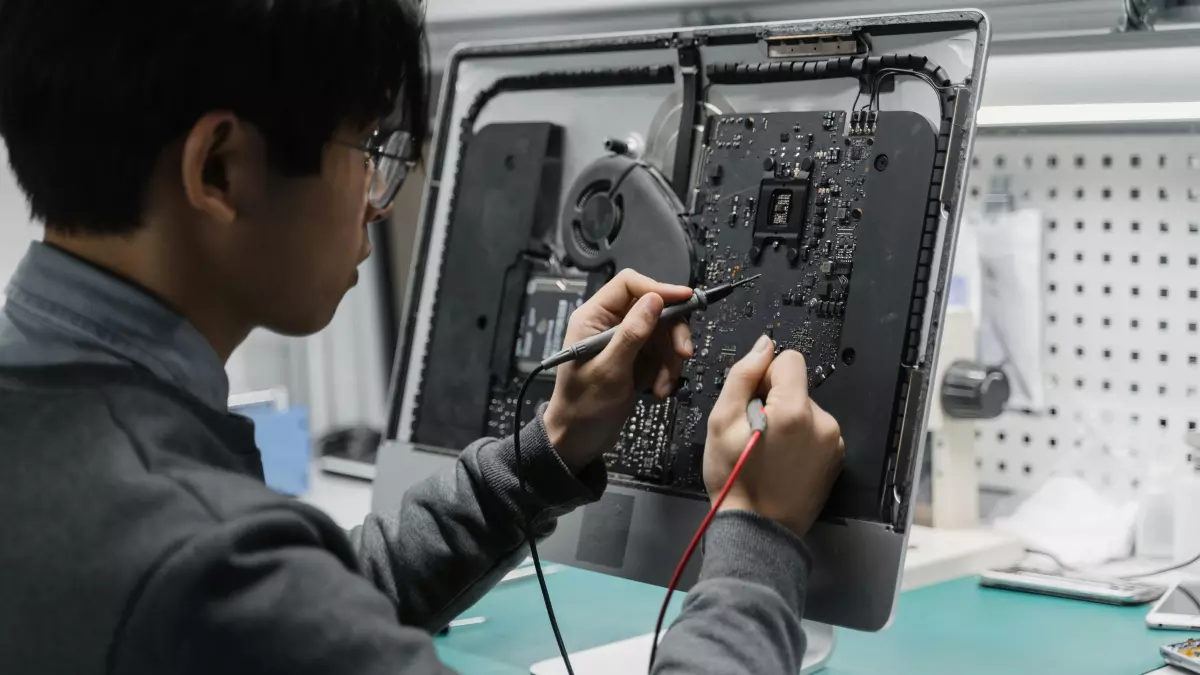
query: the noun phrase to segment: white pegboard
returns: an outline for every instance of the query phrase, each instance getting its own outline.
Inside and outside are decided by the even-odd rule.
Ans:
[[[968,191],[968,210],[981,210],[995,178],[1006,177],[1016,207],[1034,207],[1043,213],[1044,249],[1043,274],[1046,412],[1040,415],[1012,413],[978,425],[976,444],[981,485],[1026,493],[1057,471],[1081,475],[1103,491],[1129,497],[1146,484],[1149,466],[1157,456],[1168,457],[1182,468],[1187,453],[1182,438],[1200,419],[1200,135],[1073,134],[1061,135],[1016,135],[978,137]]]

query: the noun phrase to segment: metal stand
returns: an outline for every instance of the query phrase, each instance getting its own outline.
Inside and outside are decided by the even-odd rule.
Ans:
[[[575,675],[607,675],[613,673],[625,673],[638,674],[647,672],[652,635],[648,634],[574,653],[570,655]],[[800,675],[818,672],[826,667],[835,647],[834,627],[828,625],[804,621],[803,626],[807,639],[807,647]],[[534,664],[529,671],[534,675],[566,675],[566,669],[560,657]]]

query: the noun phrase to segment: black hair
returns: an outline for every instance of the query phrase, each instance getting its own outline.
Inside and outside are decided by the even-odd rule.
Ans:
[[[33,217],[63,231],[85,234],[128,235],[139,226],[147,184],[160,153],[208,112],[227,109],[255,126],[265,137],[271,165],[286,176],[318,173],[323,149],[338,125],[348,122],[364,125],[382,117],[389,128],[407,127],[418,150],[427,130],[428,92],[423,12],[415,0],[0,0],[0,133],[7,145],[11,167],[28,199]]]

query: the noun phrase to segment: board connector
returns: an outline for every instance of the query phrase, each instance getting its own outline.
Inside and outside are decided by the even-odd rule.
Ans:
[[[841,33],[782,36],[772,36],[764,38],[767,48],[768,57],[793,59],[812,58],[825,58],[839,56],[866,56],[869,51],[869,44],[866,37],[856,32]]]

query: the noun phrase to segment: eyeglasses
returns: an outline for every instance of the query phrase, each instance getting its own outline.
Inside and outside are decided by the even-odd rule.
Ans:
[[[335,139],[335,143],[357,149],[365,153],[365,161],[368,169],[372,172],[368,195],[368,199],[372,207],[381,210],[387,209],[392,203],[410,171],[416,164],[411,135],[408,131],[395,131],[388,134],[375,133],[365,145]]]

